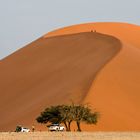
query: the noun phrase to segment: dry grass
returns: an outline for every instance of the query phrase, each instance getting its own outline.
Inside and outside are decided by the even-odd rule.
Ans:
[[[0,140],[140,140],[140,132],[43,132],[25,133],[18,133],[10,132],[12,133],[5,132],[1,132],[0,135]]]

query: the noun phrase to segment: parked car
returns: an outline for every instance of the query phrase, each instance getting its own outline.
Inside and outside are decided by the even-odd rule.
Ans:
[[[29,128],[21,127],[21,132],[30,132],[30,129]]]
[[[47,126],[49,131],[64,131],[65,129],[65,127],[59,124],[52,124]]]
[[[30,132],[30,130],[31,129],[27,128],[21,126],[17,126],[15,132]]]

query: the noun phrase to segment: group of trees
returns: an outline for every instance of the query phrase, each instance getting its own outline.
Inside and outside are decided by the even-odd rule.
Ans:
[[[77,126],[77,131],[81,131],[81,127],[80,126],[81,122],[86,122],[88,124],[96,124],[98,120],[99,114],[98,112],[92,112],[92,111],[88,106],[84,105],[78,105],[73,104],[69,105],[62,105],[52,106],[47,108],[42,112],[41,112],[40,116],[36,118],[37,122],[40,123],[46,124],[47,123],[63,123],[65,125],[66,131],[71,131],[71,124],[73,121],[76,122]]]

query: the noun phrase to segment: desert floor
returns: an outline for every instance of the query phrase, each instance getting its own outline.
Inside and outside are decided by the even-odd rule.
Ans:
[[[0,135],[0,140],[140,140],[140,132],[37,132],[23,133],[5,132],[1,132]]]

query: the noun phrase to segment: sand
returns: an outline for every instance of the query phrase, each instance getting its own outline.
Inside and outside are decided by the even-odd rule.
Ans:
[[[0,107],[2,105],[0,119],[4,121],[0,121],[0,131],[9,131],[14,130],[15,126],[19,124],[29,127],[31,127],[34,123],[38,129],[42,129],[42,126],[36,124],[35,119],[43,109],[47,106],[56,104],[69,103],[73,100],[76,103],[89,103],[92,108],[96,108],[101,114],[99,122],[96,126],[91,126],[83,125],[82,129],[90,131],[96,130],[103,131],[140,131],[140,124],[139,122],[140,114],[139,110],[140,106],[139,98],[140,100],[140,77],[139,73],[140,69],[140,52],[139,48],[140,44],[138,37],[140,34],[140,27],[135,25],[119,23],[93,23],[91,24],[86,24],[69,27],[54,31],[42,37],[9,56],[1,61],[0,62],[0,90],[1,88],[0,97]]]
[[[132,132],[100,132],[78,132],[80,133],[72,132],[66,132],[68,133],[62,132],[35,132],[33,133],[0,133],[0,139],[5,140],[37,140],[54,140],[139,140],[140,138],[140,133]]]

